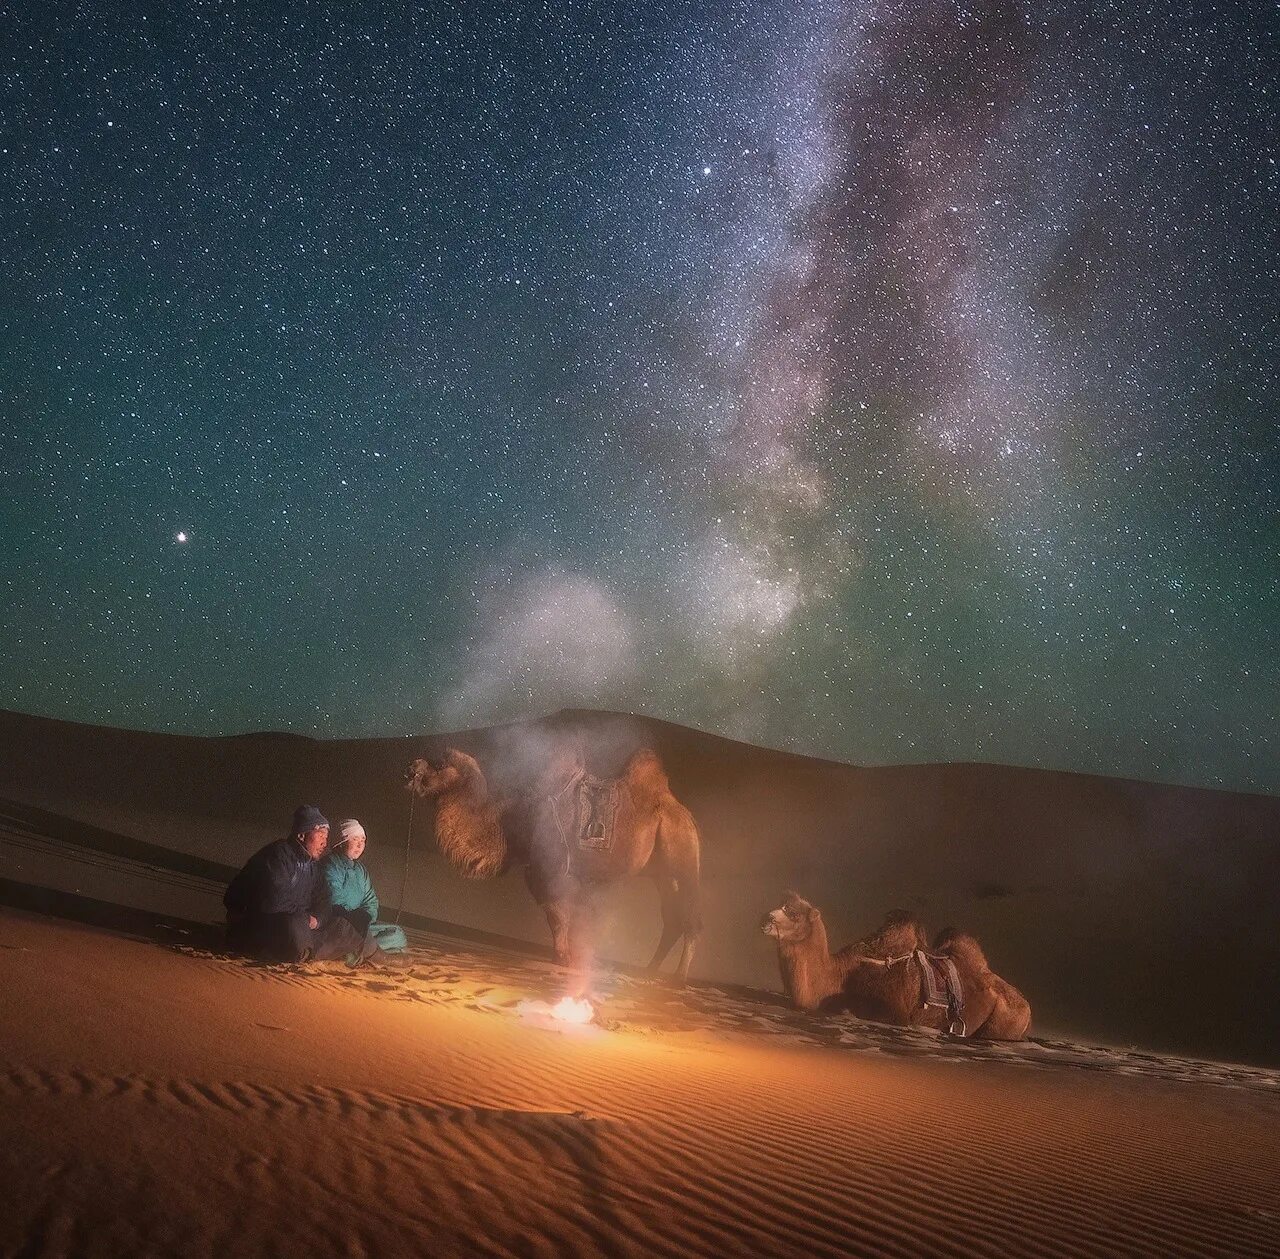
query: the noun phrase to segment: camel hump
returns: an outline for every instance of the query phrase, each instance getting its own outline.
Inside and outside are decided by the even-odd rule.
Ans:
[[[453,747],[447,747],[443,754],[443,760],[446,765],[457,769],[462,776],[467,777],[478,776],[483,782],[484,776],[478,761],[473,757],[460,749]]]
[[[641,795],[651,794],[658,797],[668,794],[670,790],[668,779],[660,759],[652,748],[644,747],[635,751],[628,759],[622,776],[633,791]]]
[[[946,953],[956,962],[973,968],[978,971],[989,971],[990,967],[982,948],[973,936],[954,927],[946,927],[936,935],[932,946],[934,951]]]
[[[914,914],[909,911],[899,909],[889,913],[877,929],[858,943],[859,951],[868,953],[874,956],[895,955],[925,946],[926,938],[923,928]]]
[[[927,947],[928,938],[925,929],[916,914],[906,909],[895,909],[888,914],[880,931],[886,938],[895,937],[903,944],[918,948]]]

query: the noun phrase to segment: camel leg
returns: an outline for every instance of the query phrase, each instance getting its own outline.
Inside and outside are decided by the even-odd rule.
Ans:
[[[686,983],[694,954],[697,938],[702,932],[698,839],[696,831],[682,832],[668,839],[664,834],[664,847],[675,885],[676,919],[682,939],[680,959],[676,969],[674,982],[680,987]],[[664,820],[662,830],[666,832],[668,823]]]
[[[571,911],[567,903],[556,901],[543,906],[551,933],[555,960],[558,965],[566,967],[571,966],[570,933]]]
[[[536,902],[542,909],[546,917],[551,935],[556,965],[566,966],[570,964],[569,932],[573,906],[573,888],[558,876],[558,871],[549,871],[536,861],[530,863],[524,870],[525,882]]]
[[[972,1036],[976,1039],[1018,1041],[1024,1039],[1029,1029],[1031,1013],[1029,1003],[1018,993],[1016,998],[997,990],[992,1011]]]
[[[688,974],[694,954],[696,942],[696,935],[686,934],[683,939],[680,960],[676,972],[676,982],[683,987],[687,982]]]
[[[655,878],[661,904],[662,924],[662,933],[654,954],[647,968],[650,974],[656,974],[682,933],[682,929],[679,914],[678,897],[676,881],[669,875],[664,873]]]
[[[675,979],[679,986],[683,986],[687,981],[698,937],[702,931],[699,891],[696,882],[690,889],[681,884],[680,901],[682,945],[680,959],[675,972]]]

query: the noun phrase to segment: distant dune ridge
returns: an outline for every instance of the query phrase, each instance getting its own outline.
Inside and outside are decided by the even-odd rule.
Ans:
[[[138,733],[0,712],[0,795],[215,862],[236,865],[285,826],[298,801],[315,801],[336,816],[359,816],[370,834],[369,862],[385,904],[398,901],[410,801],[401,783],[410,758],[454,745],[475,756],[497,786],[526,779],[552,739],[573,731],[584,736],[595,773],[616,772],[627,754],[642,743],[655,747],[702,833],[706,930],[693,971],[699,977],[779,988],[775,949],[759,932],[759,920],[788,886],[820,905],[834,939],[865,935],[893,907],[911,908],[933,932],[950,923],[979,935],[993,967],[1027,993],[1036,1013],[1033,1033],[1051,1030],[1102,1041],[1269,1064],[1280,1064],[1280,1015],[1274,997],[1280,959],[1280,799],[1057,772],[975,764],[858,768],[755,747],[651,719],[590,712],[563,712],[535,721],[442,736],[346,741],[271,734],[210,738]],[[458,879],[434,848],[428,809],[418,806],[405,906],[418,913],[545,944],[545,923],[517,877],[476,884]],[[603,952],[631,963],[646,959],[656,939],[656,894],[642,879],[618,890]]]

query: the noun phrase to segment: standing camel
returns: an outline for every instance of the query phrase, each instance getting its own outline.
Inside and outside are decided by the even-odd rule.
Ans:
[[[598,780],[589,775],[577,748],[561,749],[530,790],[505,800],[492,797],[481,766],[469,755],[451,747],[440,761],[414,760],[406,783],[413,793],[436,801],[435,833],[439,849],[465,878],[487,878],[522,866],[527,886],[547,917],[557,962],[588,976],[597,937],[600,898],[605,888],[622,878],[643,873],[654,879],[660,896],[663,927],[649,970],[656,972],[679,939],[682,945],[676,976],[680,984],[686,982],[701,924],[699,877],[699,834],[691,813],[673,795],[659,758],[650,748],[634,752],[618,780]]]
[[[794,1004],[802,1010],[845,1009],[864,1019],[907,1026],[950,1028],[958,1022],[962,1034],[988,1040],[1021,1040],[1026,1036],[1031,1016],[1030,1005],[1019,991],[991,970],[975,938],[950,927],[939,934],[930,950],[922,924],[904,910],[891,913],[877,931],[831,955],[821,911],[793,892],[786,892],[783,905],[764,916],[762,930],[776,939],[784,988]],[[929,1002],[929,980],[925,970],[931,957],[954,966],[963,1002],[963,1016]]]

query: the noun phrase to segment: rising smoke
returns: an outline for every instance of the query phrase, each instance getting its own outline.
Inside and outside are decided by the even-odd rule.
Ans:
[[[554,572],[514,579],[495,572],[479,604],[479,637],[468,647],[463,674],[440,708],[443,719],[454,725],[500,720],[564,706],[609,706],[617,702],[638,664],[631,621],[601,585],[583,577]]]
[[[686,709],[658,683],[673,656],[693,657],[716,698],[717,720],[749,736],[724,703],[746,679],[755,695],[739,694],[741,712],[753,712],[761,676],[793,625],[847,586],[860,567],[863,540],[841,504],[870,480],[868,468],[850,465],[850,443],[831,434],[853,434],[855,452],[863,415],[889,411],[910,423],[890,438],[903,447],[922,440],[947,459],[999,441],[1013,450],[1007,417],[1025,413],[1008,391],[1007,326],[983,302],[980,269],[988,152],[1027,88],[1037,49],[1018,3],[985,0],[964,8],[944,1],[834,5],[817,54],[788,89],[788,97],[809,102],[803,127],[760,139],[771,164],[755,172],[758,186],[734,200],[775,225],[768,251],[733,260],[725,273],[753,278],[716,305],[733,313],[734,335],[708,333],[708,350],[719,359],[713,389],[725,404],[688,459],[706,466],[707,503],[702,529],[680,556],[665,587],[625,599],[591,579],[552,572],[527,578],[481,608],[485,626],[444,712],[453,719],[480,720],[558,706],[624,704],[628,684],[641,679],[648,702]],[[698,431],[684,416],[681,433]]]

